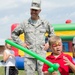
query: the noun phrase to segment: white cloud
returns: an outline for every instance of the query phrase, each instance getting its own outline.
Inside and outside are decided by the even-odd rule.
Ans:
[[[32,1],[30,0],[16,0],[21,2],[24,3],[30,3]]]
[[[25,4],[29,2],[28,0],[0,0],[0,10],[3,10],[15,8],[19,7],[21,4]]]
[[[63,8],[66,7],[64,8],[69,7],[75,7],[75,0],[61,0],[63,1],[59,0],[42,0],[42,9],[46,10],[48,7],[49,10],[53,10],[57,8]]]
[[[0,18],[0,23],[4,24],[9,22],[9,20],[10,20],[8,16],[4,16],[3,18]]]
[[[0,3],[0,10],[2,10],[12,8],[17,7],[17,3],[16,5],[15,0],[1,0]]]
[[[75,12],[74,12],[70,14],[70,17],[75,17]]]

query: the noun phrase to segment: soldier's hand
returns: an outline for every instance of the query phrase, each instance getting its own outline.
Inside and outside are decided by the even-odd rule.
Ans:
[[[21,45],[24,46],[22,47],[29,48],[29,44],[27,43],[25,43]]]
[[[48,50],[49,46],[49,44],[47,43],[45,43],[44,48],[44,50]]]

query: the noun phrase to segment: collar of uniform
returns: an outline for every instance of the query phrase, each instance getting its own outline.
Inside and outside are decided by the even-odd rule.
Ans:
[[[34,21],[30,18],[29,19],[29,23],[32,25],[37,27],[37,26],[41,25],[42,22],[40,18],[39,19]]]

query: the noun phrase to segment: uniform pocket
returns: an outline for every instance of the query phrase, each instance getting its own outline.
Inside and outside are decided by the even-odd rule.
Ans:
[[[26,33],[33,33],[33,30],[26,30]]]
[[[47,31],[45,29],[41,29],[40,32],[41,33],[45,33]]]

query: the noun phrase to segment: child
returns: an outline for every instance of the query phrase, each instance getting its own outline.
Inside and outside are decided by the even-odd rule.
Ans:
[[[72,45],[73,51],[72,49],[73,54],[73,58],[75,58],[75,36],[73,39]]]
[[[71,69],[74,73],[75,71],[75,65],[74,64],[71,56],[67,54],[64,54],[62,51],[63,47],[62,46],[62,41],[60,37],[58,36],[52,36],[51,38],[50,36],[49,42],[49,46],[52,51],[51,55],[47,56],[46,59],[51,62],[54,63],[58,63],[60,65],[58,69],[61,74],[62,75],[69,75],[69,69]],[[58,75],[57,71],[52,72],[54,73],[49,73],[48,70],[49,66],[45,64],[44,64],[42,69],[44,73],[44,75]]]
[[[15,57],[14,52],[15,51],[11,50],[11,45],[10,45],[6,43],[5,44],[5,49],[3,55],[3,60],[5,63],[5,75],[17,75],[18,72],[15,66]],[[11,40],[13,39],[9,39],[7,40]]]

